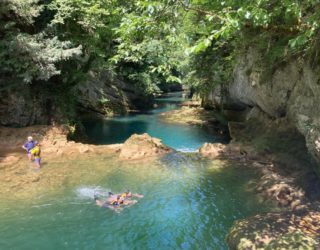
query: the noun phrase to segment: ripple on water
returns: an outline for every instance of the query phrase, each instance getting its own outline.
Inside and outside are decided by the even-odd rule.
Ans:
[[[238,168],[228,167],[226,162],[205,160],[194,154],[172,153],[157,161],[140,163],[136,162],[120,162],[109,158],[91,159],[78,165],[74,162],[69,172],[64,172],[68,177],[68,184],[52,193],[48,192],[34,199],[18,202],[0,203],[0,249],[103,249],[111,247],[117,249],[227,249],[224,241],[225,235],[235,219],[242,218],[267,209],[256,202],[255,196],[246,189],[247,182],[254,177],[254,173]],[[113,211],[95,206],[92,197],[95,192],[99,192],[102,196],[110,191],[120,192],[128,187],[131,191],[144,194],[144,198],[140,199],[138,203],[117,213]],[[224,167],[212,166],[221,163]],[[72,174],[77,169],[78,173]]]

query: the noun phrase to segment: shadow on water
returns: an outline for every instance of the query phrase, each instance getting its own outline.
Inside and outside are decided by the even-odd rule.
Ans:
[[[68,165],[62,175],[68,179],[67,185],[56,187],[56,191],[51,194],[46,190],[42,195],[30,199],[25,203],[20,201],[17,207],[16,203],[0,207],[0,217],[2,222],[0,226],[0,249],[159,249],[227,249],[224,239],[227,231],[235,220],[267,209],[256,203],[255,195],[246,189],[248,181],[255,174],[238,168],[228,167],[225,162],[219,161],[214,162],[201,158],[197,154],[176,152],[149,162],[126,162],[102,156],[87,159],[83,158]],[[143,194],[144,198],[140,199],[137,204],[123,210],[118,214],[113,211],[95,206],[92,196],[95,190],[101,190],[103,194],[112,191],[116,193],[126,189]],[[48,165],[48,171],[53,170],[54,166]]]
[[[179,104],[184,100],[181,96],[181,93],[175,93],[164,98],[160,98],[155,101],[156,108],[148,111],[111,118],[101,119],[89,119],[83,120],[84,127],[90,141],[97,144],[105,144],[122,143],[134,133],[140,134],[147,133],[152,136],[161,139],[163,143],[179,151],[190,152],[197,150],[204,142],[224,142],[226,141],[224,137],[213,133],[208,129],[198,126],[193,126],[185,124],[170,123],[164,122],[160,114],[164,112],[174,110],[179,108]]]
[[[224,237],[234,221],[261,212],[267,211],[267,207],[258,203],[255,194],[247,189],[249,181],[255,178],[255,173],[235,167],[229,167],[229,163],[222,161],[212,161],[201,158],[198,154],[175,152],[149,162],[132,162],[120,161],[113,157],[102,155],[89,158],[82,156],[71,162],[63,162],[49,163],[39,182],[31,188],[38,189],[41,184],[40,195],[31,196],[26,202],[0,203],[0,218],[2,222],[0,226],[0,249],[201,249],[227,249]],[[152,136],[161,138],[165,144],[180,149],[194,150],[204,143],[218,141],[218,138],[199,127],[163,123],[158,116],[159,112],[175,109],[180,101],[164,101],[152,114],[139,114],[103,120],[85,120],[88,134],[97,143],[101,144],[122,142],[134,133],[148,133]],[[112,191],[116,193],[127,189],[143,194],[144,198],[131,207],[126,208],[118,214],[113,211],[95,206],[92,198],[94,191],[101,190],[103,194]],[[0,201],[4,201],[7,196],[0,197]],[[51,186],[55,180],[57,185]],[[26,192],[26,196],[32,192]]]
[[[85,124],[86,132],[89,137],[94,143],[101,144],[108,144],[119,143],[123,142],[134,133],[141,134],[148,130],[147,129],[149,125],[147,122],[143,121],[133,120],[129,120],[124,122],[120,120],[112,119],[114,120],[105,120],[107,121],[99,120],[94,120],[86,121]]]

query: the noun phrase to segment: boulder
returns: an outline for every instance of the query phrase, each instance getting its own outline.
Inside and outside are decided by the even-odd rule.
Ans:
[[[206,143],[198,150],[201,155],[205,157],[211,158],[215,158],[221,156],[226,146],[220,143]]]
[[[132,135],[129,139],[127,139],[121,148],[119,156],[120,159],[128,160],[131,159],[142,159],[146,157],[156,156],[165,154],[166,153],[172,152],[172,149],[163,144],[162,144],[160,139],[154,138],[145,133],[141,135],[136,134]]]

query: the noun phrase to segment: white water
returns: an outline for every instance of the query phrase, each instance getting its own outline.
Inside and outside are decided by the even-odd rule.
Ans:
[[[95,194],[100,196],[107,197],[109,192],[111,192],[111,189],[101,188],[103,187],[97,186],[84,186],[77,188],[75,191],[78,197],[78,198],[87,199],[93,199]]]

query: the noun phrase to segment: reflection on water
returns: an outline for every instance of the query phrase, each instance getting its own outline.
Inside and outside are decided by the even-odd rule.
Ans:
[[[257,204],[254,194],[248,191],[248,181],[255,177],[255,173],[246,171],[241,168],[227,166],[227,162],[213,162],[205,160],[194,154],[172,153],[154,162],[135,163],[121,162],[114,159],[99,157],[75,163],[63,174],[68,181],[66,185],[56,187],[54,193],[47,192],[43,188],[43,194],[34,196],[26,201],[4,202],[5,197],[1,197],[0,212],[0,249],[182,249],[227,249],[224,240],[226,234],[234,220],[248,216],[268,209]],[[126,189],[143,194],[144,198],[133,206],[125,209],[119,214],[112,211],[95,206],[92,197],[94,190],[120,192]],[[55,167],[48,165],[48,170]]]
[[[176,109],[183,100],[180,93],[173,93],[172,95],[166,98],[161,98],[156,100],[157,108],[144,113],[106,119],[88,119],[83,122],[88,135],[95,143],[102,144],[122,143],[134,133],[140,134],[147,133],[152,136],[162,139],[163,143],[180,151],[189,152],[195,151],[197,149],[206,142],[220,142],[224,139],[211,134],[204,128],[193,126],[188,126],[180,124],[172,124],[163,122],[159,116],[160,113]]]

